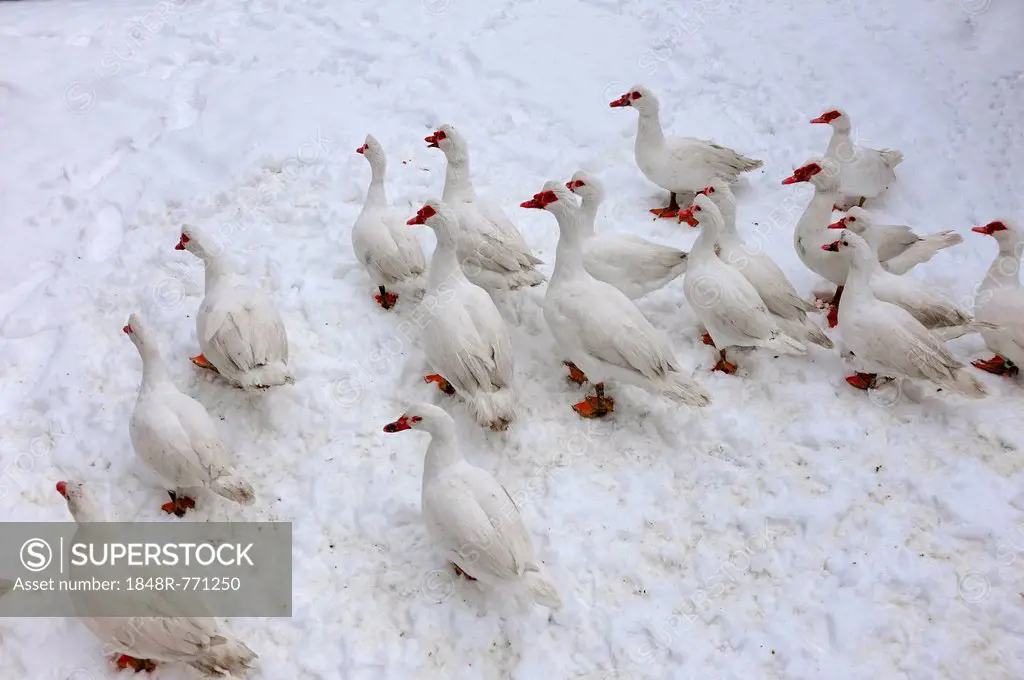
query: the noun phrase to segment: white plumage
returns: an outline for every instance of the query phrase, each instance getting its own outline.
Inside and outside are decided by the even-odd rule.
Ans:
[[[810,122],[831,125],[833,132],[824,156],[839,166],[839,192],[845,196],[854,199],[863,199],[876,197],[897,181],[894,169],[905,158],[900,151],[888,149],[876,150],[856,144],[851,137],[852,124],[848,115],[840,109],[831,109]]]
[[[129,426],[130,438],[137,455],[169,485],[172,501],[164,506],[165,510],[181,516],[191,504],[190,490],[205,488],[236,503],[253,504],[255,496],[252,487],[231,468],[227,449],[206,409],[197,401],[178,390],[167,373],[156,341],[147,326],[137,314],[132,314],[123,330],[136,346],[143,361],[143,376]]]
[[[429,534],[445,553],[448,560],[469,576],[493,587],[519,589],[536,603],[554,609],[561,608],[562,602],[558,590],[534,554],[532,543],[518,506],[504,487],[489,473],[467,462],[459,449],[452,418],[443,410],[428,403],[409,408],[399,419],[384,427],[384,432],[398,432],[410,429],[426,431],[432,436],[426,452],[422,482],[422,512]]]
[[[423,347],[429,363],[441,375],[432,377],[438,379],[441,387],[446,380],[465,401],[479,424],[498,430],[505,429],[515,418],[517,404],[513,384],[514,362],[508,331],[498,309],[486,291],[469,280],[460,265],[456,250],[460,225],[454,210],[442,201],[429,200],[408,224],[425,224],[434,230],[437,240],[428,274],[428,294],[423,304],[430,318],[423,330]]]
[[[972,228],[974,232],[990,235],[996,239],[999,247],[996,257],[978,289],[975,300],[975,313],[977,321],[992,324],[994,328],[980,331],[988,348],[996,353],[992,359],[974,362],[975,366],[996,374],[1013,375],[1019,372],[1019,367],[1024,364],[1024,292],[1020,280],[1020,266],[1024,234],[1016,222],[1006,219],[991,222],[984,226]]]
[[[215,368],[225,378],[241,388],[264,388],[294,382],[288,366],[288,340],[284,323],[274,303],[266,293],[252,286],[234,270],[223,254],[223,247],[215,247],[207,236],[190,227],[184,227],[176,249],[188,251],[203,261],[205,268],[205,295],[196,317],[196,328],[201,355],[193,359],[198,365]]]
[[[374,285],[378,289],[377,302],[386,309],[390,308],[397,299],[397,294],[387,291],[397,287],[415,294],[422,292],[424,282],[425,258],[419,242],[412,231],[406,226],[402,214],[389,205],[385,189],[386,155],[378,141],[371,135],[367,135],[363,146],[356,150],[369,161],[372,174],[363,207],[353,226],[351,236],[353,249],[357,258],[365,267]]]

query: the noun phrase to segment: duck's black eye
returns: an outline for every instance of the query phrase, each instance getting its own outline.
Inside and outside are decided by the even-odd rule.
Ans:
[[[843,240],[842,245],[847,246],[850,244],[846,241],[844,241]]]

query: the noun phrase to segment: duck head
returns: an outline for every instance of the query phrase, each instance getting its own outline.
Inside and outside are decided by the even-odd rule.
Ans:
[[[571,192],[579,196],[584,200],[599,203],[603,200],[604,194],[603,186],[597,178],[582,170],[578,170],[565,185]]]
[[[542,190],[534,195],[532,199],[521,204],[522,208],[544,209],[557,215],[578,207],[575,196],[564,183],[552,180],[544,183]]]
[[[843,110],[838,108],[833,108],[827,110],[819,116],[811,120],[810,123],[815,124],[829,124],[835,131],[848,132],[851,128],[851,123],[849,118]]]
[[[849,209],[844,217],[829,225],[828,229],[847,229],[861,236],[868,228],[874,224],[872,216],[867,211],[862,208],[854,206]]]
[[[714,201],[706,194],[699,192],[695,195],[693,202],[689,208],[678,213],[679,222],[685,222],[693,227],[711,228],[716,234],[722,225],[722,215]]]
[[[386,162],[385,154],[380,144],[372,134],[367,134],[363,145],[356,149],[356,153],[363,155],[372,166],[382,164]]]
[[[77,522],[105,521],[103,509],[82,483],[71,481],[57,481],[56,486],[57,492],[65,499],[68,509]]]
[[[630,90],[614,101],[610,102],[609,107],[631,107],[637,109],[640,113],[651,112],[657,112],[659,107],[658,101],[654,94],[646,88],[640,85],[634,85]]]
[[[465,139],[455,127],[449,124],[443,124],[434,133],[426,137],[425,140],[430,148],[439,148],[446,156],[449,160],[465,158],[468,154],[468,146]]]
[[[434,230],[439,243],[452,244],[456,242],[458,223],[458,219],[454,212],[449,206],[439,199],[428,199],[417,212],[415,216],[407,221],[407,225],[424,225]]]
[[[453,428],[454,422],[449,414],[439,407],[423,403],[411,407],[402,415],[394,421],[382,427],[385,433],[395,433],[407,430],[421,430],[436,434]]]
[[[782,181],[782,185],[787,185],[804,182],[810,183],[818,189],[825,191],[838,191],[839,166],[835,162],[824,158],[812,158],[793,171],[793,174]]]

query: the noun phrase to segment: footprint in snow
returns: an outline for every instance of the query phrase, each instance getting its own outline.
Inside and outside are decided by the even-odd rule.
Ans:
[[[106,260],[117,251],[122,242],[124,234],[124,225],[122,213],[116,206],[108,204],[97,213],[94,228],[85,233],[89,241],[87,245],[87,256],[94,261],[102,261]]]

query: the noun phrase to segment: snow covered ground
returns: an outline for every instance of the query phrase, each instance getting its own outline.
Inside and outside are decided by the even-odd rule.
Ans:
[[[851,113],[862,143],[901,148],[900,185],[874,206],[880,214],[927,231],[956,228],[966,240],[913,272],[968,306],[996,247],[968,228],[1002,216],[1024,218],[1019,179],[1024,175],[1024,59],[1018,43],[1024,7],[1013,0],[852,0],[566,1],[123,0],[116,3],[69,1],[0,4],[0,368],[0,512],[5,520],[68,520],[55,480],[89,482],[120,518],[164,521],[162,486],[133,455],[126,428],[142,366],[121,328],[133,310],[150,318],[178,384],[217,416],[261,502],[253,509],[209,502],[188,519],[294,521],[294,618],[229,620],[226,625],[262,656],[252,679],[496,678],[950,679],[1024,677],[1024,508],[1020,384],[983,375],[994,395],[979,404],[942,396],[914,403],[898,394],[866,395],[847,387],[838,354],[814,349],[806,359],[739,354],[743,376],[708,375],[713,356],[700,342],[679,281],[641,301],[642,311],[671,336],[681,359],[703,372],[716,404],[693,415],[628,387],[616,388],[617,412],[604,422],[581,422],[568,408],[583,392],[567,383],[538,307],[544,288],[523,293],[526,316],[513,338],[524,414],[505,435],[482,431],[423,379],[423,352],[398,327],[410,306],[386,314],[373,303],[367,276],[352,256],[348,231],[360,207],[370,170],[354,150],[371,131],[390,153],[388,192],[409,214],[442,189],[444,159],[421,140],[444,121],[457,125],[470,142],[477,188],[500,200],[551,272],[557,231],[551,215],[517,208],[545,182],[584,168],[601,176],[610,192],[600,224],[689,248],[693,231],[646,214],[666,198],[632,163],[635,112],[606,106],[636,81],[657,92],[670,131],[713,139],[766,162],[738,188],[740,229],[759,223],[760,241],[806,295],[821,284],[795,257],[791,233],[810,189],[779,185],[795,166],[825,148],[829,131],[806,121],[835,105]],[[418,515],[424,434],[383,435],[380,428],[422,399],[453,408],[469,457],[522,495],[537,549],[562,585],[565,610],[518,612],[499,595],[449,576]],[[289,328],[296,385],[248,397],[193,367],[195,312],[202,295],[203,271],[194,257],[172,250],[184,222],[221,231],[244,270],[274,292]],[[0,620],[0,664],[5,678],[75,680],[115,677],[96,640],[75,620]],[[976,335],[951,344],[963,359],[990,356]],[[160,680],[194,678],[187,668],[165,667]]]

